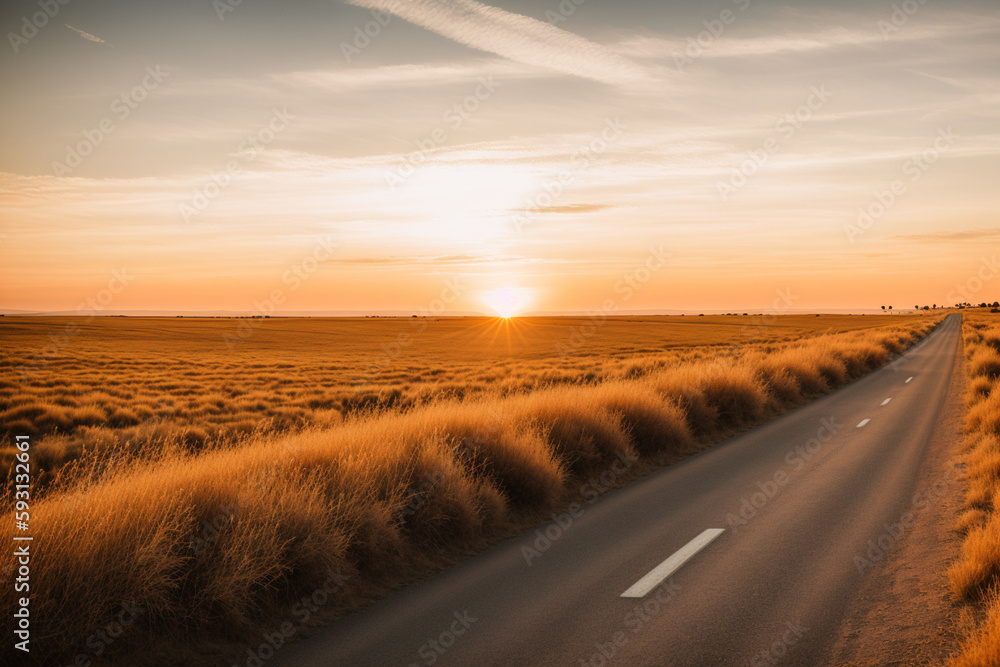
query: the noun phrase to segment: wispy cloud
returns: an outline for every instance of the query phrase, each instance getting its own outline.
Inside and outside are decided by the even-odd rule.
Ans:
[[[414,24],[470,47],[502,56],[511,60],[609,84],[618,85],[639,82],[649,78],[647,73],[637,64],[599,44],[536,19],[471,0],[347,0],[348,4],[394,14]]]
[[[483,58],[471,62],[455,63],[408,64],[365,68],[312,70],[278,74],[270,76],[274,82],[293,86],[321,88],[325,90],[353,88],[377,88],[381,87],[451,85],[479,80],[486,72],[505,77],[530,78],[539,76],[539,71],[521,64],[494,58]]]
[[[376,257],[337,258],[323,262],[330,264],[363,265],[381,266],[390,265],[437,264],[467,264],[488,261],[498,261],[495,257],[471,255],[449,255],[447,256],[426,256],[404,257],[398,256]]]
[[[606,204],[596,204],[582,203],[580,204],[554,205],[535,209],[516,209],[517,212],[547,213],[558,214],[581,214],[598,212],[612,207]]]
[[[593,257],[497,255],[486,255],[462,254],[460,255],[428,255],[340,258],[326,260],[320,263],[327,266],[337,266],[364,267],[387,270],[442,266],[460,267],[481,267],[487,265],[495,266],[502,265],[506,267],[521,266],[530,268],[542,265],[549,267],[562,266],[571,268],[575,266],[627,266],[635,262],[635,256],[609,255],[598,258]]]
[[[340,265],[365,266],[379,268],[405,268],[421,266],[477,266],[485,264],[519,264],[526,265],[538,263],[543,260],[535,257],[488,255],[461,254],[457,255],[427,255],[371,257],[339,258],[328,260],[322,263],[329,265]]]
[[[83,38],[92,42],[104,44],[108,46],[114,48],[107,41],[90,33],[84,31],[68,24],[63,24],[68,28],[73,31],[77,33]]]
[[[920,242],[965,241],[978,241],[996,239],[1000,239],[1000,227],[982,228],[952,231],[931,232],[919,234],[899,235],[891,237],[892,240],[917,241]]]
[[[766,34],[747,37],[730,36],[713,43],[700,54],[699,58],[727,58],[751,56],[765,56],[823,51],[847,50],[871,46],[881,47],[886,41],[872,20],[870,26],[848,27],[840,26],[804,31],[799,23],[771,25]],[[958,38],[994,34],[1000,27],[1000,19],[991,14],[973,15],[958,13],[941,13],[935,16],[935,22],[928,25],[909,25],[892,38],[892,43],[933,42],[953,41]],[[614,52],[630,58],[660,60],[684,53],[689,35],[669,36],[642,35],[609,46]],[[842,20],[848,22],[847,18],[825,17],[817,14],[812,16],[817,25]],[[798,13],[799,18],[808,18],[808,13]]]

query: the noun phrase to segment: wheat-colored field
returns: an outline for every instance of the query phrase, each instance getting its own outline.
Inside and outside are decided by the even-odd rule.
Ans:
[[[967,366],[970,380],[967,399],[966,435],[967,439],[965,456],[968,484],[964,511],[959,520],[958,530],[965,536],[960,556],[949,572],[952,587],[959,598],[978,604],[982,611],[981,618],[967,618],[968,631],[959,655],[951,662],[954,667],[1000,667],[1000,318],[995,316],[965,314],[963,332]]]
[[[749,315],[745,317],[530,318],[506,321],[489,318],[396,318],[239,320],[215,318],[0,318],[0,369],[0,445],[7,447],[2,460],[9,465],[11,437],[16,433],[36,437],[35,462],[50,470],[90,449],[183,443],[193,448],[262,431],[280,433],[312,426],[332,426],[354,411],[417,405],[446,397],[463,397],[485,392],[513,393],[560,385],[577,385],[642,374],[659,367],[764,343],[783,343],[814,335],[876,328],[887,324],[885,318],[866,316]],[[889,321],[894,325],[927,320],[898,316]]]
[[[195,664],[206,656],[236,656],[231,649],[286,620],[302,594],[324,589],[328,599],[297,632],[550,516],[576,498],[591,478],[630,462],[614,485],[678,459],[845,383],[885,363],[924,336],[941,317],[739,317],[514,320],[267,320],[229,349],[234,320],[93,320],[42,363],[34,355],[61,320],[4,320],[4,429],[9,437],[32,428],[34,465],[49,468],[32,499],[32,531],[46,553],[31,570],[37,656],[53,663],[87,652],[88,638],[129,604],[144,610],[107,652],[125,664]],[[11,553],[2,554],[0,568],[13,567]]]

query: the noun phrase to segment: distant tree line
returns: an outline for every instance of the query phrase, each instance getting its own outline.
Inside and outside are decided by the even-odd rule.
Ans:
[[[991,312],[1000,312],[1000,301],[988,302],[983,301],[978,304],[966,302],[956,303],[952,307],[956,309],[977,308],[992,308]],[[914,305],[914,310],[925,310],[923,311],[935,310],[939,308],[947,308],[948,306],[936,304],[922,306],[918,305]],[[880,307],[883,311],[892,312],[894,307],[884,305]]]

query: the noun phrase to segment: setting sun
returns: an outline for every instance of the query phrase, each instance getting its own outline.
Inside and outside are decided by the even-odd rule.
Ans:
[[[533,296],[533,290],[526,288],[511,287],[507,286],[482,293],[482,303],[490,308],[501,318],[509,318],[524,312],[525,307],[531,303]]]

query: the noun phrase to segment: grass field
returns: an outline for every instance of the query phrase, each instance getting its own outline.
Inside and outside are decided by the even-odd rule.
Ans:
[[[88,638],[129,609],[141,609],[107,652],[123,664],[197,664],[201,655],[241,660],[239,648],[284,621],[303,594],[328,590],[328,603],[294,628],[296,633],[546,518],[576,498],[584,484],[609,470],[617,471],[611,487],[678,459],[850,381],[885,363],[925,335],[942,316],[844,317],[789,316],[756,321],[750,317],[624,318],[595,323],[584,320],[266,320],[230,350],[223,336],[235,329],[233,320],[93,320],[39,364],[34,354],[65,321],[8,319],[2,323],[7,373],[2,418],[8,440],[21,429],[33,428],[33,462],[52,473],[32,497],[33,531],[46,554],[31,570],[38,657],[65,665],[88,650]],[[3,554],[0,569],[13,568],[12,554]]]
[[[250,320],[173,318],[0,318],[0,337],[5,341],[0,364],[7,372],[0,382],[0,442],[7,447],[14,432],[37,438],[36,462],[49,470],[89,449],[183,442],[194,448],[263,430],[280,433],[309,426],[331,426],[358,409],[411,406],[446,397],[461,397],[486,392],[512,393],[559,385],[575,385],[633,376],[672,364],[764,343],[783,343],[818,334],[852,331],[925,320],[899,316],[889,319],[867,316],[749,316],[745,317],[535,318],[507,321],[490,318],[280,319]]]
[[[970,381],[967,399],[968,412],[966,419],[967,448],[964,457],[968,468],[968,486],[964,512],[960,518],[958,529],[965,535],[961,555],[949,572],[952,587],[959,598],[980,605],[983,616],[970,623],[971,629],[965,640],[960,655],[951,663],[956,667],[995,667],[1000,665],[1000,317],[968,314],[964,316],[963,335]]]

